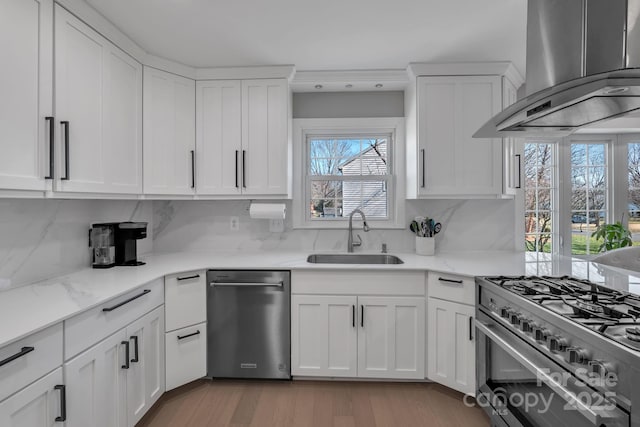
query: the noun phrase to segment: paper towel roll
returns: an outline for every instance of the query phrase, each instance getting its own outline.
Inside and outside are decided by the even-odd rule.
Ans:
[[[252,203],[250,207],[250,218],[255,219],[284,219],[286,214],[286,208],[285,204],[277,204],[273,203],[269,204],[265,203]]]

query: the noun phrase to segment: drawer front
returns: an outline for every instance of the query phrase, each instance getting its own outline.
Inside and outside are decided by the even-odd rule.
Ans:
[[[206,322],[197,325],[166,333],[165,341],[166,351],[166,390],[168,391],[192,381],[206,376],[207,326]]]
[[[434,272],[428,272],[428,283],[427,292],[429,297],[433,297],[460,303],[474,305],[475,303],[475,280],[473,277],[456,275]]]
[[[0,349],[0,396],[0,401],[58,367],[62,365],[63,354],[62,350],[63,340],[63,328],[61,322]]]
[[[417,296],[425,296],[425,271],[369,271],[368,270],[323,270],[291,271],[291,294],[342,295],[364,295]]]
[[[165,323],[167,332],[179,329],[206,321],[206,271],[195,271],[186,273],[165,276]]]
[[[160,305],[164,302],[164,281],[160,278],[117,298],[113,299],[69,319],[64,322],[65,361],[69,359],[137,319]]]

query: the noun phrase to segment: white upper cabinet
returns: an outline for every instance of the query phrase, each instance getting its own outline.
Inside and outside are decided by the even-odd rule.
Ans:
[[[66,192],[138,194],[142,191],[142,65],[61,7],[55,6],[55,107],[58,126],[57,134],[60,146],[55,190]]]
[[[0,189],[19,190],[35,190],[44,191],[50,186],[44,178],[52,173],[49,158],[52,118],[52,108],[53,0],[3,0],[0,4],[0,50],[3,54],[2,77],[0,81],[0,154]]]
[[[503,150],[502,139],[479,139],[471,137],[481,126],[503,108],[503,74],[514,68],[509,63],[488,64],[415,64],[410,67],[413,77],[410,83],[406,98],[407,124],[407,198],[496,198],[503,196]]]
[[[241,137],[241,82],[237,80],[215,80],[213,81],[197,81],[196,86],[196,149],[197,193],[209,195],[236,195],[241,193],[240,173],[242,144]]]
[[[288,112],[289,98],[288,85],[286,79],[263,79],[259,80],[242,80],[242,141],[243,145],[242,174],[242,190],[244,194],[263,195],[285,195],[289,192],[287,182],[289,174],[288,161],[290,154],[288,139]]]
[[[143,117],[144,129],[144,193],[163,195],[194,195],[195,179],[195,81],[149,67],[144,67],[144,113]]]
[[[523,144],[516,138],[511,137],[503,139],[503,194],[512,196],[516,194],[518,190],[522,188],[523,160]],[[513,82],[504,76],[502,79],[503,110],[517,101],[517,89]]]
[[[197,81],[196,86],[196,145],[197,195],[273,195],[288,196],[290,192],[290,170],[291,148],[289,136],[290,113],[288,84],[286,79],[259,79],[255,80],[225,80]]]

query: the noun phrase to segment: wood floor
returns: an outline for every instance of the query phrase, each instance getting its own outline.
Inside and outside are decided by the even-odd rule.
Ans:
[[[200,380],[165,394],[136,426],[141,427],[221,426],[326,427],[384,427],[416,427],[420,426],[439,427],[489,427],[489,421],[483,410],[477,407],[470,408],[463,404],[461,394],[441,386],[429,383],[392,383],[324,381],[274,381]]]

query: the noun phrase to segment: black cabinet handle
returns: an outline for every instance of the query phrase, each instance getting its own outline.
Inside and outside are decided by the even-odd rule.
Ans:
[[[361,326],[363,329],[364,325],[364,307],[365,306],[361,305]]]
[[[135,356],[131,359],[131,362],[138,363],[139,361],[139,357],[138,336],[134,336],[136,335],[129,337],[131,338],[129,339],[134,341],[134,352]]]
[[[469,340],[472,341],[473,341],[473,318],[471,315],[469,318]]]
[[[128,341],[121,341],[121,344],[125,346],[125,364],[120,367],[123,369],[129,369],[130,367],[130,342]]]
[[[191,175],[192,180],[191,184],[191,188],[195,188],[195,151],[193,150],[190,151],[191,157]]]
[[[463,280],[446,279],[446,278],[439,277],[438,280],[442,282],[454,283],[458,284],[462,284],[463,282]]]
[[[196,332],[182,336],[179,336],[178,334],[177,339],[180,340],[185,339],[190,337],[195,336],[200,334],[200,332],[198,329]]]
[[[235,153],[235,187],[237,188],[239,187],[238,178],[238,162],[239,150],[236,150]]]
[[[66,421],[66,386],[64,385],[55,385],[53,390],[59,390],[60,392],[60,416],[59,416],[55,418],[55,422],[62,422]]]
[[[356,322],[355,318],[356,316],[355,309],[355,305],[352,305],[352,327],[355,328],[356,326],[355,322]]]
[[[114,310],[147,294],[151,292],[151,290],[147,289],[146,288],[143,292],[124,301],[111,307],[103,308],[102,311],[105,312],[109,312]]]
[[[63,180],[69,180],[69,125],[69,121],[61,121],[60,123],[64,130],[64,163],[65,175],[59,179]]]
[[[43,178],[48,179],[54,179],[54,142],[55,126],[55,122],[54,117],[49,116],[45,118],[49,125],[49,174]]]
[[[246,188],[246,151],[244,150],[242,150],[242,184],[243,188]]]
[[[33,347],[22,347],[20,352],[17,353],[1,361],[0,362],[0,367],[5,365],[29,353],[35,350],[35,348]]]
[[[517,154],[514,156],[518,158],[518,185],[514,187],[517,189],[520,189],[521,187],[521,155],[519,154]]]
[[[421,188],[424,188],[425,186],[425,149],[422,149],[420,150],[421,154]]]
[[[198,278],[201,276],[198,273],[197,275],[193,275],[184,277],[178,277],[177,280],[180,281],[188,280]]]

